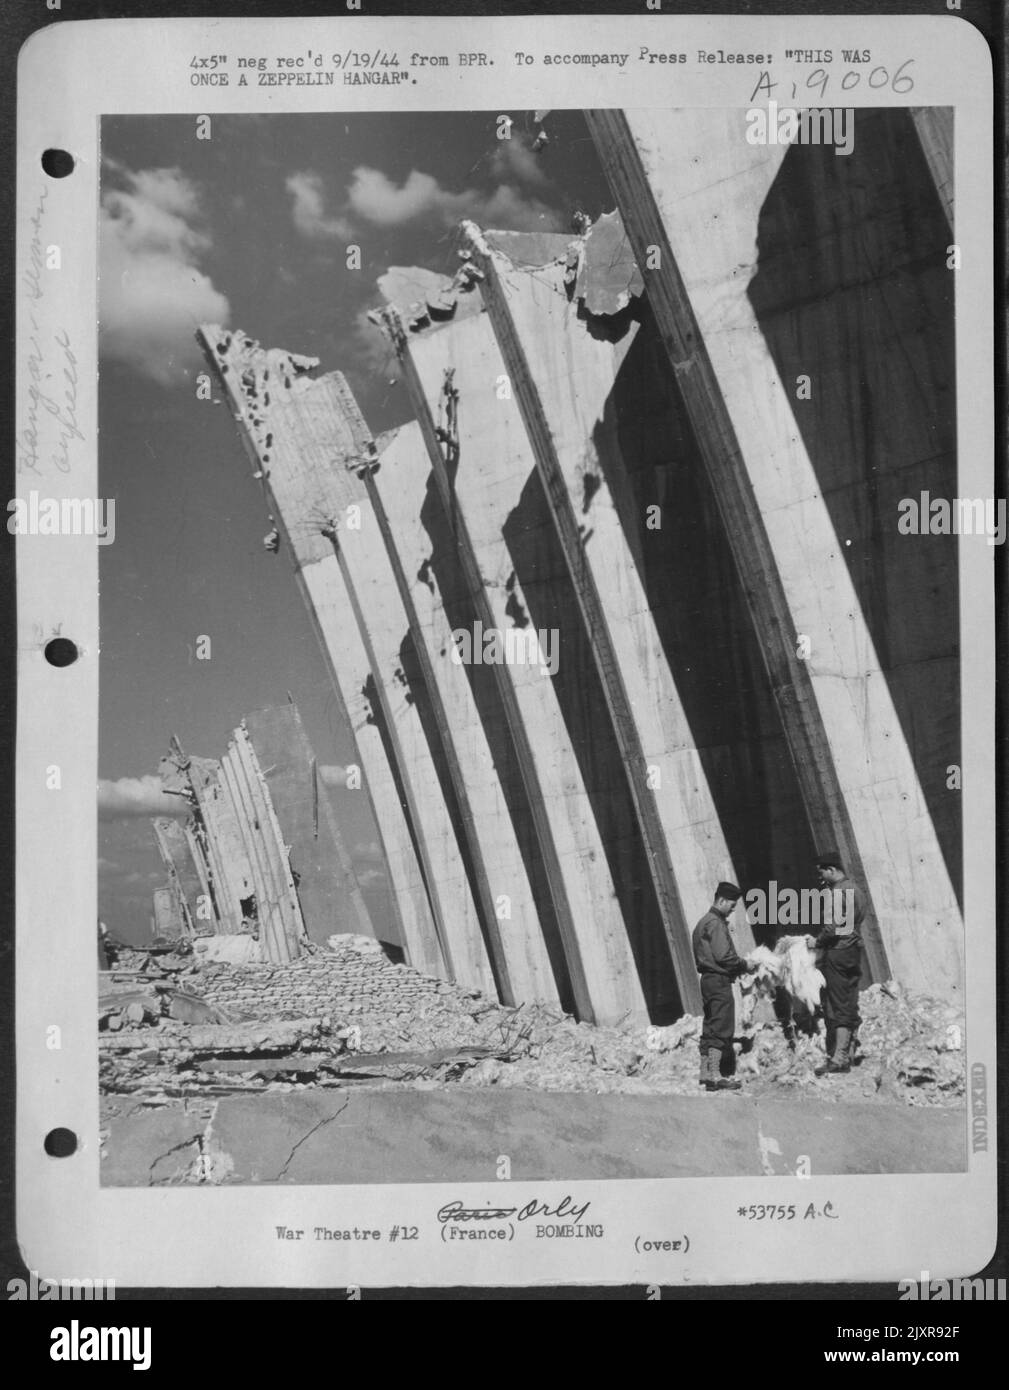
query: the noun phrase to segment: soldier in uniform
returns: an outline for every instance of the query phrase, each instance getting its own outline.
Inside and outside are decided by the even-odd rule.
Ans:
[[[817,1074],[841,1074],[849,1071],[859,1024],[859,988],[862,971],[862,946],[861,929],[866,913],[866,900],[863,892],[847,875],[836,850],[819,855],[816,862],[821,882],[829,893],[830,911],[826,914],[827,922],[816,936],[807,936],[807,944],[821,953],[820,967],[824,977],[824,1014],[826,1025],[826,1061]]]
[[[735,1031],[735,1010],[732,989],[732,979],[754,968],[737,955],[727,924],[727,920],[741,895],[741,890],[733,884],[723,881],[717,885],[712,906],[694,928],[692,940],[695,961],[700,977],[704,1024],[700,1040],[700,1083],[708,1091],[740,1089],[741,1083],[734,1078],[721,1076],[722,1057],[733,1057],[733,1042]]]

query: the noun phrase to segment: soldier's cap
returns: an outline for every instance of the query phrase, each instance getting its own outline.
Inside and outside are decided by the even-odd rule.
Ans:
[[[830,850],[817,856],[815,863],[817,868],[834,868],[844,871],[844,866],[842,860],[836,850]]]
[[[720,881],[717,886],[715,892],[716,899],[724,899],[734,901],[738,900],[742,895],[742,890],[734,884],[724,881]]]

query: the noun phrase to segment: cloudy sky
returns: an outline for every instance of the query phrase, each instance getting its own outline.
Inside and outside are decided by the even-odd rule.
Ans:
[[[576,208],[595,216],[613,205],[580,115],[552,111],[543,122],[549,142],[534,154],[534,113],[513,112],[512,139],[499,141],[497,113],[214,117],[209,140],[196,140],[193,117],[116,117],[102,125],[100,332],[100,491],[116,501],[116,541],[101,548],[101,651],[99,913],[124,939],[146,939],[152,889],[164,880],[149,817],[178,808],[157,789],[156,766],[172,732],[192,754],[219,756],[244,712],[295,697],[375,914],[389,913],[377,836],[363,793],[340,787],[340,769],[355,757],[286,555],[263,551],[268,518],[227,407],[196,399],[196,377],[204,366],[192,334],[201,321],[220,321],[269,345],[318,356],[323,370],[344,370],[375,432],[405,422],[411,412],[384,345],[364,314],[379,301],[374,282],[388,266],[418,264],[451,273],[456,267],[452,228],[464,217],[494,229],[567,231]],[[345,246],[360,245],[362,269],[347,271]],[[196,659],[197,638],[211,637],[211,660]]]

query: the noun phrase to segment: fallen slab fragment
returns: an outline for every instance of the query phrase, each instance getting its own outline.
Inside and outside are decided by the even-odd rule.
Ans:
[[[194,943],[195,960],[200,964],[211,963],[221,963],[240,966],[262,961],[264,957],[259,944],[252,936],[246,933],[232,935],[221,935],[202,938]]]
[[[644,283],[619,213],[615,211],[600,216],[587,232],[581,244],[574,289],[575,298],[582,301],[587,312],[594,315],[615,315],[627,308],[632,299],[643,294]]]
[[[189,1024],[224,1024],[228,1016],[215,1006],[196,996],[181,992],[174,992],[169,1007],[169,1016],[178,1021]]]
[[[123,1011],[134,1005],[139,1005],[149,1009],[154,1013],[160,1014],[160,1002],[157,994],[152,990],[123,989],[106,992],[99,996],[99,1016],[109,1013]]]
[[[234,1058],[211,1057],[197,1060],[195,1066],[199,1071],[213,1075],[226,1074],[261,1077],[288,1076],[292,1074],[315,1075],[324,1064],[333,1061],[329,1054],[316,1054],[300,1052],[294,1055],[259,1059],[250,1057]]]
[[[99,1037],[99,1048],[106,1050],[130,1050],[155,1046],[164,1051],[186,1052],[193,1055],[239,1053],[283,1053],[319,1044],[330,1036],[331,1026],[327,1021],[315,1018],[284,1021],[231,1024],[210,1024],[187,1027],[166,1027],[137,1036],[114,1039]]]

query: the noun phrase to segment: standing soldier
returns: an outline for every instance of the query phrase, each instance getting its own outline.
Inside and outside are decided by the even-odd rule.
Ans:
[[[704,1024],[700,1040],[700,1083],[707,1091],[740,1089],[741,1083],[736,1079],[719,1075],[722,1057],[732,1057],[735,1028],[735,1009],[731,983],[733,978],[754,968],[738,957],[726,922],[741,895],[741,890],[733,884],[722,881],[717,885],[713,905],[693,930],[692,941],[695,961],[700,977]]]
[[[861,929],[866,913],[865,895],[848,877],[837,853],[830,851],[819,856],[815,863],[825,890],[824,899],[831,905],[825,916],[826,923],[816,937],[807,936],[807,945],[822,952],[821,967],[825,982],[824,1011],[826,1026],[826,1061],[816,1074],[838,1074],[848,1072],[860,1022],[859,1007],[859,988],[862,971],[862,948]]]

